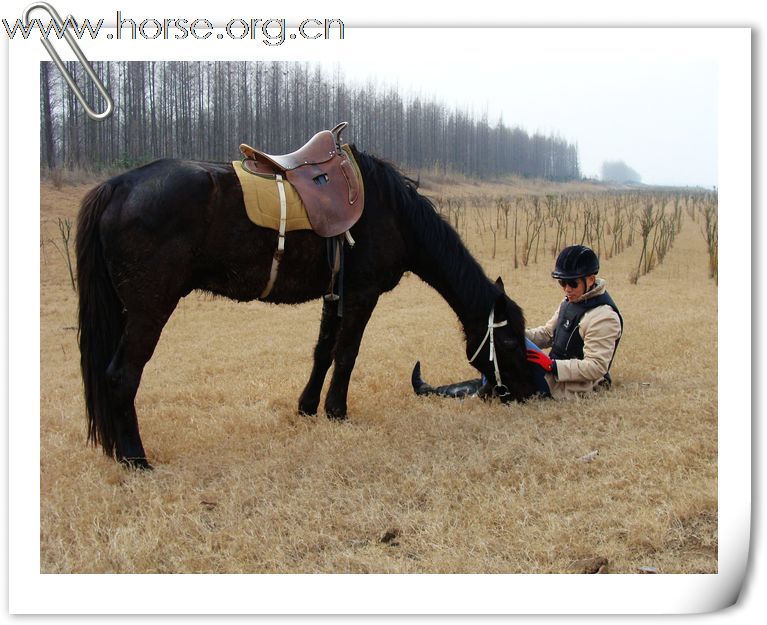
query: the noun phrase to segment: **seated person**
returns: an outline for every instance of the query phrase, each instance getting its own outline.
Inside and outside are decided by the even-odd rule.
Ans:
[[[560,399],[610,386],[612,381],[609,372],[623,329],[623,320],[616,305],[606,290],[606,281],[596,277],[599,270],[599,258],[590,248],[579,245],[564,248],[557,258],[552,276],[563,288],[565,297],[550,320],[545,325],[526,330],[527,358],[536,387],[540,395]],[[483,394],[484,380],[478,379],[434,388],[420,378],[420,363],[416,363],[411,380],[416,395],[435,394],[458,398]],[[550,347],[550,351],[547,356],[542,350]]]

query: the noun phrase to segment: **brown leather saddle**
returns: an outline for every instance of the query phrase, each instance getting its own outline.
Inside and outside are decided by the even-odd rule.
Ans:
[[[293,152],[282,155],[270,155],[245,144],[240,144],[240,151],[244,156],[243,167],[254,174],[283,175],[297,191],[306,209],[313,231],[323,237],[335,237],[348,231],[357,221],[362,213],[364,205],[364,190],[356,165],[352,161],[351,152],[341,146],[340,134],[349,122],[342,122],[332,129],[318,132],[304,146]]]

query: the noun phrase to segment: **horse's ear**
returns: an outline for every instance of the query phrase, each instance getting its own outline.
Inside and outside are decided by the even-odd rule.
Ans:
[[[507,311],[506,307],[507,299],[505,292],[502,292],[496,296],[496,299],[494,305],[494,316],[497,322],[501,320],[506,319],[507,315]],[[503,284],[499,278],[500,284],[496,283],[503,290]]]
[[[495,282],[496,286],[498,286],[505,294],[505,289],[503,281],[500,275]]]

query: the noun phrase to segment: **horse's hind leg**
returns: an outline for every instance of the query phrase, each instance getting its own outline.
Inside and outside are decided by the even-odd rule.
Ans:
[[[299,412],[308,415],[316,414],[324,381],[333,359],[333,349],[335,345],[341,320],[337,315],[338,301],[332,302],[323,300],[323,309],[318,340],[314,352],[313,367],[308,381],[299,399]]]
[[[107,374],[114,407],[113,423],[117,457],[119,461],[138,468],[152,468],[147,461],[140,435],[135,406],[135,399],[145,365],[151,358],[169,314],[157,317],[125,311],[126,325],[118,349],[107,370]]]

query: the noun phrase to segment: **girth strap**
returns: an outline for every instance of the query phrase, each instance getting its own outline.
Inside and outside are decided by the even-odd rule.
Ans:
[[[280,263],[284,254],[285,244],[285,236],[287,216],[287,206],[283,179],[281,175],[277,174],[276,181],[278,188],[280,204],[280,219],[278,245],[273,257],[269,280],[264,290],[258,298],[262,300],[268,297],[276,281]]]
[[[344,265],[344,245],[343,236],[338,236],[327,238],[327,257],[331,272],[329,291],[325,296],[325,301],[338,301],[337,314],[338,318],[343,316],[343,287]],[[335,286],[338,277],[338,294],[335,293]]]

